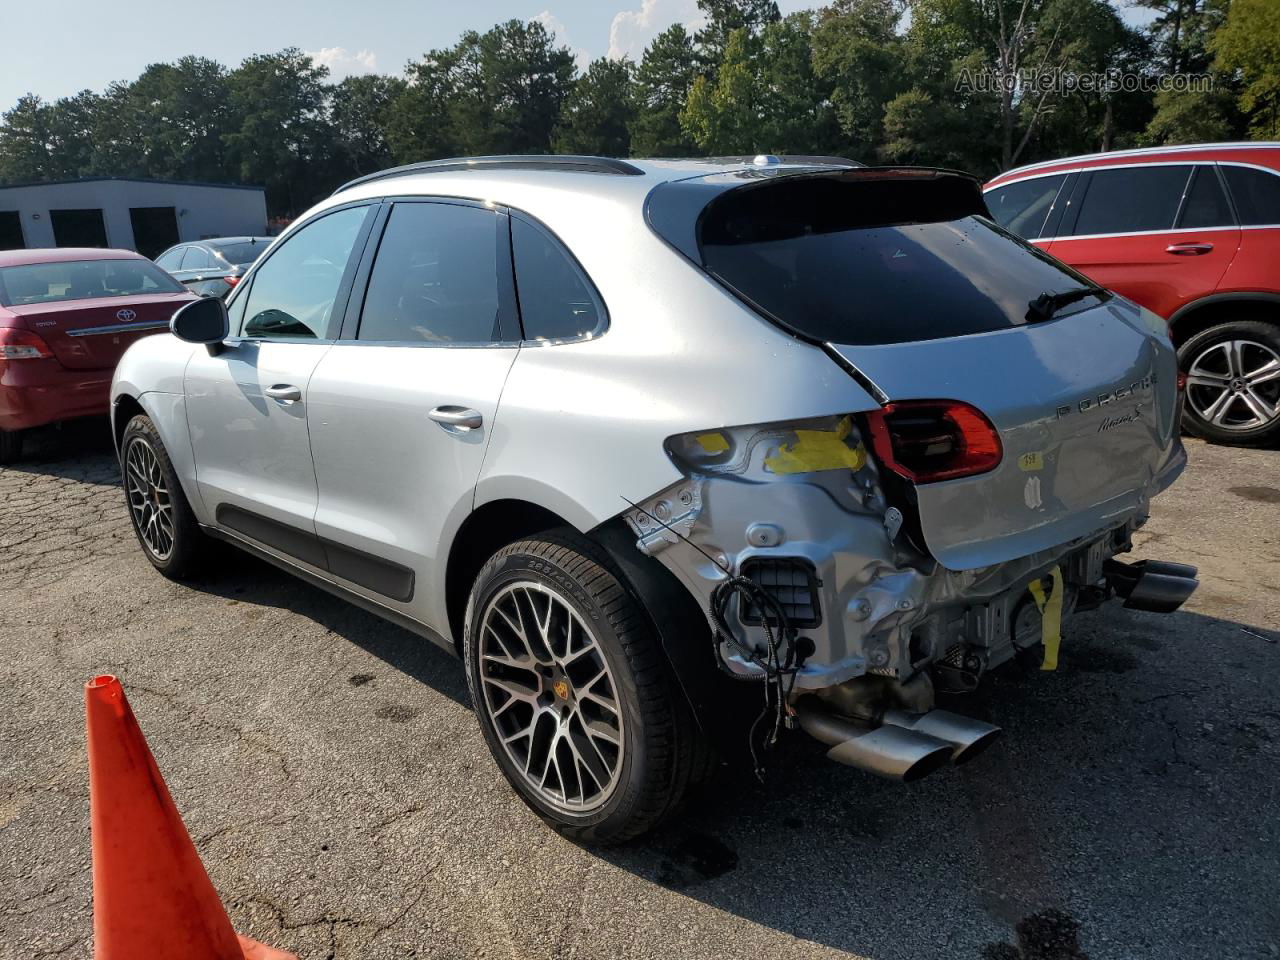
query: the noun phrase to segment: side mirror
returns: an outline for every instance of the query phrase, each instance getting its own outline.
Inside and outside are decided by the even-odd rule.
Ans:
[[[170,322],[170,331],[180,339],[187,342],[205,344],[212,356],[221,352],[222,342],[229,334],[229,319],[225,304],[219,297],[208,297],[189,303],[175,312]]]

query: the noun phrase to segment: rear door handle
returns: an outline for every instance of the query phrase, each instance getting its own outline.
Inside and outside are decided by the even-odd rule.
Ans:
[[[446,426],[455,428],[460,431],[468,431],[481,428],[483,422],[482,415],[476,410],[455,405],[443,405],[433,408],[429,413],[429,417],[436,422]]]
[[[301,390],[297,386],[286,384],[276,384],[264,390],[265,395],[270,398],[281,402],[287,404],[301,400]]]
[[[1213,243],[1203,242],[1185,242],[1172,244],[1166,247],[1166,252],[1173,255],[1186,256],[1196,256],[1205,254],[1211,252],[1214,248]]]

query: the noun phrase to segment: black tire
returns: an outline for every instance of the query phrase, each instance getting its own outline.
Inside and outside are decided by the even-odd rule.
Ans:
[[[9,464],[17,461],[22,454],[23,442],[23,433],[19,431],[12,431],[0,430],[0,465]]]
[[[209,552],[210,543],[200,530],[160,436],[150,418],[141,414],[129,420],[122,437],[120,451],[121,471],[127,509],[142,552],[159,572],[170,579],[185,580],[199,573]],[[167,505],[172,535],[166,538],[157,532],[148,520],[160,505]],[[147,485],[148,480],[158,480],[143,497],[137,487]],[[137,501],[150,499],[151,511],[141,510]],[[144,448],[155,457],[154,471],[145,458]],[[131,456],[143,461],[147,466],[140,470]],[[158,541],[154,546],[149,540]]]
[[[665,659],[645,610],[629,590],[603,548],[570,530],[557,530],[511,544],[496,553],[478,573],[467,607],[463,644],[468,684],[480,726],[497,764],[521,798],[552,827],[574,841],[603,844],[624,842],[651,830],[675,809],[693,779],[708,767],[708,750]],[[610,771],[614,779],[609,790],[601,789],[591,810],[567,810],[554,797],[526,779],[514,753],[504,745],[498,727],[524,708],[534,712],[528,729],[538,726],[537,706],[517,705],[501,722],[492,713],[502,714],[492,674],[482,680],[481,661],[494,659],[482,654],[481,645],[484,624],[494,609],[524,590],[527,598],[530,583],[572,608],[589,633],[608,668],[606,687],[620,708],[621,748]],[[515,668],[517,677],[530,678],[555,710],[559,689],[527,671]],[[584,801],[587,788],[597,786],[575,769]],[[528,735],[526,767],[533,763],[535,735]],[[561,791],[566,801],[573,792],[566,783]],[[572,687],[574,701],[587,687]],[[570,717],[570,706],[561,706],[562,716]],[[558,740],[545,751],[550,759]],[[589,706],[584,698],[573,708]]]
[[[1215,443],[1243,446],[1270,446],[1280,441],[1280,378],[1251,387],[1255,394],[1277,411],[1271,418],[1256,416],[1239,392],[1232,392],[1226,403],[1226,416],[1222,424],[1214,424],[1204,415],[1214,411],[1213,401],[1224,393],[1222,388],[1198,383],[1195,373],[1203,371],[1223,374],[1223,380],[1234,387],[1244,383],[1245,377],[1231,377],[1234,363],[1229,357],[1227,345],[1233,343],[1251,344],[1246,349],[1240,373],[1246,373],[1271,357],[1280,358],[1280,325],[1263,320],[1243,319],[1215,325],[1189,338],[1178,350],[1180,367],[1188,376],[1183,407],[1183,426],[1189,433]],[[1264,422],[1249,426],[1250,415]]]

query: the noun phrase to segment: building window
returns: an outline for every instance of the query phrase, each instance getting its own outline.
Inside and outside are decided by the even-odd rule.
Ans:
[[[108,245],[102,209],[65,209],[49,211],[56,247],[97,247],[104,248]]]
[[[25,248],[25,242],[21,224],[20,214],[16,211],[0,211],[0,250],[21,249]]]

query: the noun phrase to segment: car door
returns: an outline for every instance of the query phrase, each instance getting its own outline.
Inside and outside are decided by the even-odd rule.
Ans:
[[[295,559],[323,568],[323,556],[315,539],[316,482],[308,434],[309,382],[322,356],[332,347],[375,206],[364,204],[328,211],[300,227],[256,267],[246,288],[230,304],[232,334],[219,352],[195,351],[184,376],[188,416],[200,496],[217,525]]]
[[[1240,235],[1214,164],[1140,164],[1084,172],[1072,198],[1073,215],[1064,219],[1058,233],[1047,246],[1050,253],[1102,284],[1167,318],[1182,304],[1213,291],[1237,252]]]
[[[380,241],[371,244],[360,273],[364,296],[352,299],[341,339],[321,360],[310,382],[310,430],[319,493],[314,525],[326,551],[330,571],[353,590],[448,634],[443,598],[445,556],[442,550],[471,509],[475,487],[504,383],[518,349],[507,214],[488,205],[459,201],[403,200],[383,207]]]

